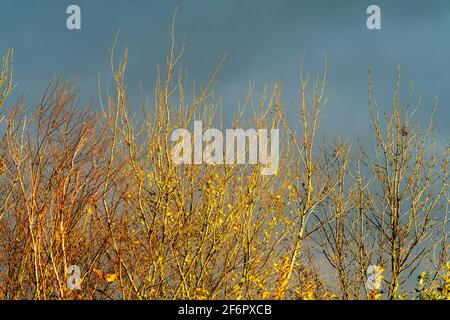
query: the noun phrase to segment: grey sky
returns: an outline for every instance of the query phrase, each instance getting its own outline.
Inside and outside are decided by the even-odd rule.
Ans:
[[[175,0],[163,1],[75,0],[71,1],[53,0],[38,1],[26,0],[0,0],[0,52],[4,53],[9,46],[15,48],[15,81],[17,85],[13,97],[25,93],[32,98],[37,97],[46,81],[54,74],[78,79],[78,87],[85,97],[97,103],[96,83],[98,73],[106,80],[110,79],[108,52],[116,32],[120,29],[120,45],[129,47],[129,62],[128,77],[131,93],[137,96],[139,89],[138,84],[142,81],[148,96],[152,98],[157,64],[163,64],[168,47],[168,34],[174,8],[178,6],[176,29],[179,42],[186,38],[186,48],[182,64],[189,70],[190,77],[204,82],[217,63],[226,52],[227,59],[219,75],[215,92],[224,99],[224,114],[232,114],[237,102],[244,100],[249,80],[254,81],[257,89],[277,79],[283,84],[283,101],[289,110],[295,109],[298,97],[299,61],[303,54],[305,58],[305,70],[314,73],[323,71],[324,53],[328,56],[329,102],[323,114],[323,126],[328,133],[363,138],[369,133],[369,114],[367,108],[367,69],[371,69],[374,76],[376,93],[384,108],[388,109],[394,83],[397,61],[401,64],[404,89],[412,79],[417,93],[422,93],[422,107],[419,117],[425,122],[436,95],[440,98],[436,116],[440,141],[449,138],[450,99],[450,0],[417,1],[407,0],[302,1],[286,0]],[[66,7],[71,4],[80,5],[82,12],[82,31],[67,31],[66,26]],[[366,9],[369,4],[379,4],[382,15],[382,31],[369,31],[366,27]]]

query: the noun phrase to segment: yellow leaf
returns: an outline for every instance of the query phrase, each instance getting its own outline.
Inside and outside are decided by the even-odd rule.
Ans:
[[[96,275],[98,278],[102,278],[103,276],[103,274],[101,270],[94,268],[93,271]]]
[[[105,276],[105,280],[109,283],[110,283],[114,282],[117,278],[118,277],[116,273],[112,274],[108,274]]]

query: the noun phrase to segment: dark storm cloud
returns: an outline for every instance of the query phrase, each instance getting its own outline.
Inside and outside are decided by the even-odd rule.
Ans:
[[[329,103],[323,115],[324,126],[329,133],[364,137],[368,134],[369,116],[367,109],[367,69],[371,69],[374,76],[376,92],[383,104],[383,108],[388,109],[395,78],[396,63],[401,63],[405,89],[409,80],[414,80],[414,86],[422,95],[423,106],[419,115],[425,122],[435,97],[439,97],[437,116],[439,128],[438,133],[443,141],[448,138],[450,129],[448,125],[450,96],[450,4],[449,0],[419,1],[404,0],[384,1],[286,1],[254,0],[128,1],[72,1],[82,8],[82,31],[68,31],[65,27],[65,8],[73,2],[56,0],[50,1],[2,0],[0,14],[0,51],[4,52],[7,47],[14,47],[16,54],[15,80],[19,85],[14,92],[36,94],[52,72],[79,78],[78,84],[85,97],[96,99],[96,80],[99,72],[104,80],[109,78],[108,52],[116,32],[120,29],[120,45],[128,46],[130,60],[128,74],[130,90],[137,95],[139,82],[143,83],[150,97],[155,79],[155,65],[163,63],[168,46],[168,33],[174,8],[178,5],[177,36],[179,44],[186,38],[186,48],[182,64],[189,70],[189,76],[203,83],[225,52],[227,59],[219,75],[216,92],[224,98],[224,115],[231,114],[237,102],[244,99],[248,81],[255,81],[258,88],[277,79],[283,83],[285,105],[292,110],[298,98],[299,60],[304,55],[306,71],[322,72],[325,52],[328,60],[329,88]],[[369,4],[379,4],[382,15],[382,31],[369,31],[366,27],[366,9]]]

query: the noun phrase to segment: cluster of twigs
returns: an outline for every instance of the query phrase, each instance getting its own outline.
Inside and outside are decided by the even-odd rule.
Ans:
[[[3,104],[12,86],[12,51],[3,59],[0,80],[1,133],[0,150],[0,298],[9,299],[330,299],[402,298],[407,292],[407,283],[417,270],[430,270],[430,287],[437,286],[448,258],[447,220],[449,199],[448,180],[448,149],[437,150],[432,122],[424,129],[413,118],[417,106],[410,100],[404,107],[399,100],[400,73],[395,87],[392,112],[381,114],[369,78],[369,104],[373,125],[374,148],[355,150],[341,139],[318,141],[319,116],[325,103],[326,74],[314,80],[309,76],[301,79],[297,128],[291,128],[286,119],[279,84],[267,89],[256,103],[251,91],[244,107],[232,123],[232,128],[280,128],[280,168],[276,175],[261,176],[259,165],[175,165],[170,159],[170,134],[175,129],[189,127],[195,119],[217,128],[223,123],[217,110],[220,106],[211,90],[217,69],[203,88],[190,92],[191,99],[187,101],[185,75],[175,69],[179,58],[172,32],[172,40],[164,73],[158,72],[154,106],[143,105],[138,120],[128,102],[125,76],[127,54],[117,64],[112,50],[111,61],[114,89],[103,92],[100,84],[101,113],[82,107],[70,86],[58,80],[50,82],[37,108],[26,107],[21,100],[9,108]],[[384,269],[384,286],[374,290],[367,286],[367,268],[374,263]],[[78,265],[81,271],[81,290],[71,290],[67,285],[69,265]]]

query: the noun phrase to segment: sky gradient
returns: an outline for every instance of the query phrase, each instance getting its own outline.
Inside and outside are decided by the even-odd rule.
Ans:
[[[249,81],[255,81],[255,93],[260,92],[264,84],[279,80],[283,87],[283,101],[289,112],[297,108],[299,79],[299,61],[304,55],[304,70],[313,74],[323,71],[325,53],[328,61],[328,103],[323,113],[322,128],[331,135],[339,134],[364,139],[370,134],[370,118],[367,106],[367,70],[372,70],[377,96],[384,110],[390,110],[397,63],[401,64],[403,85],[403,102],[407,99],[408,81],[412,79],[416,94],[422,94],[422,105],[418,118],[424,123],[428,118],[436,96],[439,100],[436,116],[438,140],[444,145],[450,134],[450,0],[335,1],[253,0],[182,0],[154,1],[84,0],[64,1],[0,0],[0,53],[11,47],[15,50],[14,81],[17,85],[8,103],[12,103],[19,95],[24,94],[31,100],[39,97],[46,82],[54,75],[61,75],[68,79],[77,79],[77,85],[84,98],[98,105],[97,92],[97,80],[99,73],[104,81],[110,81],[108,50],[112,45],[115,34],[120,30],[119,42],[121,47],[127,46],[129,50],[128,80],[130,96],[139,97],[139,83],[142,83],[148,97],[152,98],[157,64],[163,64],[169,45],[169,29],[174,9],[178,7],[176,26],[177,39],[180,43],[185,39],[186,46],[181,65],[189,70],[189,78],[204,82],[223,55],[228,55],[218,77],[215,91],[223,100],[224,116],[233,114],[238,101],[244,101]],[[82,30],[69,32],[66,27],[66,9],[71,3],[81,6]],[[366,28],[366,9],[371,3],[381,6],[382,31],[371,31]]]

